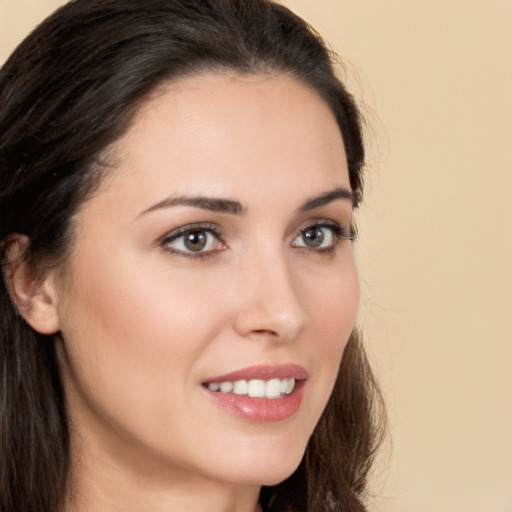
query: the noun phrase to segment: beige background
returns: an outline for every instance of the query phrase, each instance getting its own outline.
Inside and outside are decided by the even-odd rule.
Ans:
[[[392,439],[381,456],[373,485],[375,495],[372,510],[383,512],[512,512],[512,146],[512,1],[417,0],[287,0],[287,4],[309,19],[342,55],[349,57],[348,74],[354,91],[366,101],[369,122],[373,129],[366,205],[360,215],[361,237],[359,253],[364,294],[361,323],[387,398]],[[0,0],[0,61],[4,60],[20,39],[47,13],[62,2],[55,0]]]

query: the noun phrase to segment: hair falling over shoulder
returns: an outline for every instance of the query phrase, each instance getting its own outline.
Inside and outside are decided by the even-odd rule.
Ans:
[[[53,337],[37,333],[27,324],[10,297],[7,282],[12,261],[9,255],[9,235],[18,233],[30,241],[23,257],[38,275],[67,258],[73,237],[72,218],[82,203],[94,192],[109,169],[101,161],[102,152],[125,132],[136,110],[160,84],[204,70],[232,70],[242,73],[287,73],[317,92],[334,114],[345,144],[350,181],[357,205],[362,197],[364,157],[361,118],[353,98],[337,75],[332,55],[318,34],[305,22],[280,4],[265,0],[72,0],[56,11],[22,42],[0,71],[0,244],[3,278],[0,287],[0,512],[60,512],[65,501],[69,464],[69,426]],[[379,390],[368,363],[357,331],[353,333],[346,347],[334,390],[298,469],[280,485],[262,488],[261,503],[264,510],[280,512],[364,512],[365,504],[368,474],[383,433],[383,407]]]

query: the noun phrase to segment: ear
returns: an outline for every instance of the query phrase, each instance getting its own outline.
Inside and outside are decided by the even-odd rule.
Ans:
[[[39,276],[26,260],[25,255],[26,251],[29,246],[29,239],[24,235],[12,234],[5,240],[5,259],[3,263],[4,277],[12,302],[30,326],[39,333],[48,335],[58,332],[60,328],[57,310],[57,296],[53,273],[48,276]]]

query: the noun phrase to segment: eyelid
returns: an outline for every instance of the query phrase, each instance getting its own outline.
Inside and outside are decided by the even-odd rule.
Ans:
[[[297,230],[295,232],[292,239],[292,247],[294,241],[305,233],[309,229],[317,227],[318,228],[326,228],[331,230],[333,238],[332,243],[326,247],[315,247],[304,244],[293,246],[298,249],[304,249],[312,252],[321,253],[333,253],[341,240],[347,240],[351,242],[355,239],[354,238],[350,223],[348,228],[343,224],[331,219],[319,218],[317,219],[310,219]]]
[[[168,252],[181,256],[191,258],[199,258],[204,259],[220,251],[219,249],[212,249],[204,251],[197,251],[197,252],[178,249],[170,246],[170,243],[184,236],[188,233],[196,231],[203,231],[212,234],[223,246],[223,251],[225,248],[225,243],[222,237],[222,233],[219,227],[215,224],[207,222],[196,222],[184,225],[172,230],[168,232],[158,240],[158,245]]]
[[[353,229],[352,222],[346,224],[332,219],[324,218],[313,218],[303,223],[294,233],[293,237],[294,239],[299,235],[309,228],[317,226],[320,227],[331,228],[341,238],[350,240],[354,240],[355,234]]]
[[[227,249],[221,230],[218,225],[208,222],[194,222],[192,223],[183,225],[168,232],[158,239],[157,243],[167,252],[180,256],[191,258],[198,258],[205,259],[217,253]],[[355,237],[352,228],[351,224],[346,225],[332,219],[320,218],[315,218],[303,223],[300,228],[295,230],[291,242],[293,247],[293,242],[299,237],[303,235],[306,230],[316,227],[329,229],[332,231],[333,241],[328,247],[317,247],[305,245],[294,245],[295,248],[319,253],[334,252],[340,241],[345,240],[353,241]],[[210,233],[222,246],[221,248],[215,248],[207,250],[193,251],[169,246],[172,242],[187,234],[196,231],[202,231]]]

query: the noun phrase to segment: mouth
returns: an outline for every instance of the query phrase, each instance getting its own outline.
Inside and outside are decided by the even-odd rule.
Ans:
[[[232,393],[236,395],[245,396],[252,398],[266,398],[271,400],[283,397],[292,393],[296,382],[294,378],[276,379],[267,380],[257,379],[245,380],[245,379],[233,381],[211,382],[207,383],[206,385],[210,391],[224,393]]]
[[[214,378],[201,384],[207,394],[213,399],[216,404],[239,417],[256,422],[270,422],[283,420],[293,415],[298,409],[302,401],[304,388],[307,378],[307,373],[304,368],[294,365],[287,365],[283,366],[264,366],[252,367]]]

